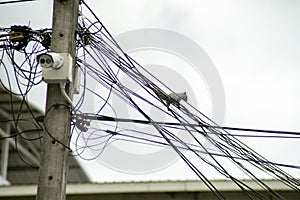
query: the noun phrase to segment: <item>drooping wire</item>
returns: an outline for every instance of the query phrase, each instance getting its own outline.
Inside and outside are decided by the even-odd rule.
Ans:
[[[42,82],[41,72],[41,68],[38,67],[36,59],[37,54],[45,52],[49,49],[44,44],[45,34],[49,35],[51,31],[50,29],[33,30],[26,26],[12,26],[9,28],[0,28],[0,56],[1,54],[0,64],[1,78],[0,76],[1,91],[6,92],[9,98],[9,118],[5,118],[12,127],[13,133],[6,137],[14,139],[16,150],[21,160],[29,166],[34,167],[39,167],[26,160],[26,159],[19,150],[19,143],[29,143],[38,140],[40,143],[35,143],[41,145],[41,141],[42,136],[41,134],[43,127],[39,122],[35,120],[37,117],[37,110],[28,103],[28,95],[32,88],[38,85]],[[29,129],[24,129],[23,124],[30,124]],[[37,151],[33,149],[33,153],[38,159]],[[3,2],[1,3],[13,3],[13,1]],[[4,119],[2,115],[0,119]],[[26,116],[26,120],[24,120],[24,116]],[[16,3],[19,1],[14,1]]]
[[[76,62],[84,76],[80,94],[73,112],[73,126],[72,137],[77,138],[72,143],[75,147],[75,155],[87,160],[93,160],[102,155],[108,146],[118,141],[138,142],[166,146],[173,149],[191,169],[215,195],[219,199],[226,199],[225,195],[218,191],[218,188],[211,183],[206,174],[185,155],[184,151],[192,152],[200,161],[214,169],[226,178],[231,180],[246,194],[249,199],[269,199],[266,196],[254,190],[231,174],[227,168],[223,167],[220,158],[225,158],[232,162],[237,169],[243,172],[258,186],[275,199],[283,199],[255,175],[247,166],[248,164],[270,175],[295,190],[299,191],[299,181],[283,171],[277,166],[286,167],[292,167],[292,165],[285,165],[270,161],[261,156],[238,139],[239,135],[230,133],[226,130],[263,132],[256,129],[245,129],[229,127],[220,127],[192,105],[187,102],[182,104],[170,100],[165,94],[157,95],[161,91],[175,92],[149,71],[125,53],[85,1],[81,1],[88,11],[96,19],[92,20],[82,15],[79,22],[76,45],[77,53]],[[24,31],[24,40],[13,40],[9,39],[11,28],[0,29],[4,33],[0,35],[0,43],[1,57],[7,59],[6,61],[0,60],[0,66],[5,70],[6,80],[0,80],[1,84],[11,94],[11,111],[15,110],[13,104],[13,94],[21,97],[22,103],[16,115],[12,115],[14,126],[18,127],[22,119],[21,114],[22,108],[27,107],[33,120],[38,119],[30,110],[30,106],[26,103],[28,94],[32,88],[41,82],[41,71],[34,58],[37,53],[46,52],[50,49],[45,40],[52,35],[48,29],[35,31],[25,27],[14,27],[15,29]],[[167,116],[170,122],[158,122],[147,114],[145,107],[150,107]],[[122,103],[124,109],[130,108],[134,113],[135,118],[122,118],[122,112],[114,107],[113,103],[115,99]],[[177,130],[189,135],[193,142],[184,141],[180,136],[175,134]],[[277,132],[265,129],[265,133],[287,135],[297,135],[297,132]],[[136,127],[137,122],[153,128],[148,130]],[[53,138],[64,147],[70,149],[69,145]],[[12,136],[17,140],[17,136],[21,136],[25,133],[20,131]],[[8,64],[13,70],[13,79],[9,75]],[[47,134],[52,135],[46,127],[39,127],[44,129]],[[203,140],[210,144],[210,148],[203,144]],[[107,112],[114,117],[103,117]],[[18,91],[13,93],[13,84]],[[99,86],[101,94],[95,89]],[[146,139],[153,136],[156,140]],[[94,105],[89,105],[92,98]],[[140,91],[136,90],[132,85],[136,86]],[[29,139],[25,137],[19,137],[24,140]],[[267,137],[258,134],[257,137]],[[104,125],[102,121],[109,121]],[[105,127],[99,129],[100,124]],[[139,136],[130,135],[133,133]],[[124,76],[128,81],[124,81]]]
[[[95,18],[95,22],[87,19],[82,27],[86,32],[90,42],[82,47],[92,60],[93,64],[85,60],[81,60],[85,69],[88,69],[87,74],[96,84],[100,84],[109,94],[105,102],[112,101],[115,96],[131,109],[136,111],[137,115],[142,118],[136,120],[144,121],[149,125],[153,126],[161,136],[169,132],[170,141],[176,141],[183,145],[188,145],[166,129],[175,127],[189,134],[198,143],[199,147],[211,158],[210,165],[225,176],[233,181],[245,192],[250,188],[241,183],[224,168],[215,157],[216,155],[228,158],[238,169],[242,171],[259,186],[266,191],[276,199],[283,199],[280,196],[258,178],[246,167],[246,163],[251,165],[273,176],[295,190],[299,190],[299,182],[284,172],[275,165],[275,162],[270,162],[258,154],[239,140],[237,138],[237,134],[234,135],[229,133],[223,128],[218,126],[202,113],[188,103],[182,104],[171,102],[171,107],[166,108],[166,100],[156,95],[158,90],[164,90],[173,91],[123,51],[100,21],[83,0],[83,3]],[[171,119],[171,123],[177,123],[176,125],[172,124],[159,124],[155,123],[155,119],[148,118],[143,109],[145,105],[153,107],[159,112],[165,113]],[[123,81],[122,76],[126,77],[146,93],[141,95]],[[198,137],[203,138],[215,147],[213,152],[202,145]],[[101,112],[94,111],[94,118],[106,108],[106,103],[98,107]],[[253,191],[247,194],[251,200],[253,196],[265,199]],[[180,149],[177,145],[169,144],[181,156]],[[134,127],[135,119],[129,118],[128,119]],[[194,166],[189,164],[191,162],[187,160],[186,161],[193,171],[195,170]],[[160,88],[153,81],[157,82],[165,88]],[[87,120],[88,116],[83,113],[82,118]],[[96,119],[88,119],[92,122],[96,124]],[[239,160],[245,161],[245,165],[238,161]],[[214,188],[210,187],[208,182],[208,187],[215,192]],[[116,118],[116,121],[123,118]],[[121,124],[118,129],[122,128]],[[148,134],[144,133],[145,137]]]

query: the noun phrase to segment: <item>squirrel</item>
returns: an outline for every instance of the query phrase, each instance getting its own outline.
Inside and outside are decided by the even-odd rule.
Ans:
[[[180,104],[178,103],[182,100],[186,101],[188,100],[186,92],[179,93],[175,93],[173,92],[169,94],[165,93],[164,91],[159,88],[157,89],[155,89],[154,92],[160,99],[165,101],[168,108],[169,108],[169,107],[171,103]]]

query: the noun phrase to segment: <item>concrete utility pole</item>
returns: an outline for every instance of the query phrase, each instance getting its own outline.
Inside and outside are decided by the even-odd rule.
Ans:
[[[66,199],[66,189],[68,170],[68,156],[69,150],[64,146],[69,146],[70,127],[71,117],[70,109],[67,107],[68,103],[61,92],[59,84],[48,84],[46,108],[44,123],[45,128],[43,140],[42,153],[42,157],[40,165],[38,188],[36,200],[62,200]],[[53,26],[51,46],[51,51],[59,53],[70,53],[73,58],[73,62],[75,62],[74,55],[75,57],[75,31],[77,27],[78,14],[79,0],[54,0],[53,17]],[[73,90],[71,85],[67,84],[66,91],[72,99]]]

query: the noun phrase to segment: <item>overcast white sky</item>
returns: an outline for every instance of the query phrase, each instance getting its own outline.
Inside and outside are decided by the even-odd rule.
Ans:
[[[95,1],[87,0],[87,2],[113,35],[117,35],[125,32],[143,28],[155,28],[175,31],[188,37],[202,47],[214,63],[221,77],[225,91],[226,102],[226,108],[224,125],[250,128],[300,131],[300,95],[299,91],[300,79],[300,36],[300,1],[294,0],[209,0],[191,0],[187,1],[171,0],[152,1],[148,0],[123,0]],[[0,5],[0,26],[5,27],[16,24],[26,24],[30,21],[31,27],[36,28],[51,27],[52,2],[47,0],[40,0],[35,2],[12,5]],[[117,172],[102,165],[98,162],[83,162],[84,166],[88,171],[94,181],[104,181],[164,179],[184,179],[196,177],[178,160],[177,162],[166,168],[156,172],[136,175]],[[289,140],[269,139],[249,139],[243,140],[257,151],[271,160],[289,164],[300,165],[300,158],[297,154],[300,150],[300,140],[293,139]],[[39,102],[33,97],[34,101],[42,106],[44,102]],[[300,172],[291,172],[296,176],[300,177]],[[180,169],[181,173],[177,173]]]

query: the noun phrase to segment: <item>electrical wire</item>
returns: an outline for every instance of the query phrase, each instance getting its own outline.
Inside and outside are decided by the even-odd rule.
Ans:
[[[77,100],[72,109],[67,105],[55,105],[47,110],[42,120],[46,120],[47,116],[55,106],[61,106],[72,112],[72,131],[71,135],[73,139],[69,145],[53,137],[46,124],[40,125],[41,116],[36,116],[27,102],[27,97],[31,90],[42,82],[41,71],[35,58],[38,53],[48,52],[50,47],[51,29],[32,30],[31,28],[22,26],[13,26],[9,28],[0,28],[0,66],[4,71],[5,77],[0,79],[1,84],[5,90],[10,92],[11,111],[15,111],[13,103],[13,95],[21,96],[22,101],[17,111],[10,120],[16,128],[17,132],[9,137],[29,141],[35,139],[41,139],[41,137],[29,138],[23,135],[26,131],[18,131],[18,127],[22,121],[28,119],[22,118],[22,110],[28,109],[29,118],[33,120],[39,130],[44,130],[53,140],[69,150],[71,156],[77,156],[85,160],[95,160],[103,154],[109,145],[117,144],[117,141],[121,141],[155,146],[157,148],[172,148],[178,155],[218,199],[227,199],[226,195],[219,191],[217,187],[207,178],[208,174],[200,169],[184,152],[189,151],[199,162],[210,167],[227,179],[232,180],[248,199],[284,199],[279,194],[258,178],[251,170],[255,168],[283,183],[294,190],[299,191],[299,181],[278,167],[300,169],[299,166],[286,164],[270,161],[263,157],[237,138],[241,137],[299,139],[300,132],[252,129],[219,126],[188,102],[180,103],[169,97],[166,92],[175,92],[144,67],[137,62],[129,55],[125,53],[93,11],[83,0],[81,10],[76,37],[76,64],[84,75]],[[243,173],[266,193],[257,191],[230,173],[232,169],[222,164],[223,159],[229,160],[234,169]],[[151,117],[146,108],[152,108],[155,112],[166,116],[166,120],[162,122]],[[227,131],[252,132],[256,134],[232,134]],[[123,114],[128,108],[134,117]],[[23,37],[10,37],[13,31]],[[188,137],[188,141],[176,132],[184,133]],[[85,17],[85,12],[94,19]],[[75,151],[71,151],[70,145],[74,147]],[[8,69],[12,69],[13,75],[10,74]],[[120,110],[116,104],[121,104]],[[14,86],[17,91],[13,91]],[[69,98],[65,99],[70,102]]]
[[[1,90],[7,92],[9,99],[9,107],[10,119],[1,120],[3,121],[7,120],[12,126],[13,134],[1,139],[13,138],[15,142],[16,151],[22,161],[30,167],[39,167],[34,165],[33,165],[28,161],[26,159],[19,150],[18,145],[19,142],[30,143],[34,141],[40,141],[39,144],[35,142],[34,146],[41,145],[41,139],[43,136],[40,134],[43,129],[42,125],[36,121],[36,110],[31,109],[33,108],[28,103],[28,95],[32,88],[38,85],[42,82],[41,71],[37,64],[36,57],[38,53],[46,52],[47,48],[43,44],[45,34],[49,34],[51,30],[49,29],[33,30],[26,26],[12,26],[9,28],[0,28],[0,70],[2,75],[0,78]],[[11,1],[9,2],[1,2],[1,4],[8,3],[12,3],[25,2],[23,1]],[[23,129],[24,124],[30,125],[28,129]],[[15,102],[17,98],[20,103],[16,104]]]
[[[15,1],[10,1],[0,2],[0,5],[11,4],[21,3],[33,1],[37,1],[35,0],[13,0]]]
[[[259,186],[275,199],[282,199],[282,197],[275,192],[258,178],[247,166],[249,164],[272,176],[281,181],[293,189],[298,190],[299,182],[278,168],[275,162],[268,161],[236,138],[243,134],[233,134],[226,132],[234,127],[220,127],[187,102],[183,105],[176,102],[168,102],[172,105],[166,109],[167,101],[156,95],[157,91],[166,90],[174,92],[138,63],[123,51],[97,17],[83,0],[83,5],[86,6],[88,11],[95,17],[95,21],[88,19],[83,15],[84,23],[80,25],[80,29],[86,34],[85,40],[89,42],[82,42],[82,51],[91,58],[92,62],[80,59],[81,66],[86,70],[86,75],[96,83],[103,87],[102,90],[107,92],[107,97],[104,104],[99,105],[100,110],[95,109],[91,115],[81,111],[81,114],[76,115],[77,119],[87,120],[94,125],[88,125],[87,129],[90,129],[105,121],[109,123],[118,122],[120,123],[113,136],[106,135],[106,141],[111,140],[110,144],[123,139],[117,137],[131,134],[120,133],[121,127],[132,126],[126,130],[133,133],[137,127],[135,124],[154,127],[159,135],[167,142],[168,146],[172,147],[178,154],[199,177],[206,183],[208,188],[220,199],[223,198],[205,177],[189,159],[183,156],[181,149],[193,151],[194,146],[185,142],[171,132],[175,130],[183,131],[190,135],[198,145],[196,150],[200,150],[209,156],[210,160],[205,159],[196,151],[193,153],[201,160],[212,167],[226,177],[235,182],[242,191],[246,193],[249,198],[268,199],[265,195],[259,194],[248,186],[240,182],[234,177],[222,165],[218,160],[220,156],[226,158],[232,162],[237,168],[243,172]],[[107,103],[112,101],[116,97],[140,116],[140,118],[130,118],[110,117],[101,114],[105,109]],[[144,109],[146,105],[155,108],[156,111],[165,114],[171,119],[170,122],[158,122],[147,115]],[[253,135],[259,137],[297,138],[297,132],[262,130],[260,131],[266,133],[270,133],[273,135]],[[132,141],[136,142],[140,137],[142,141],[150,142],[145,138],[148,134],[145,129],[140,136],[136,138],[131,135]],[[202,145],[200,139],[204,139],[216,149],[213,152]],[[233,131],[249,131],[260,133],[259,129],[245,129],[237,128]],[[123,76],[131,80],[130,85],[123,81]],[[146,93],[141,95],[134,88],[135,86]],[[164,142],[154,140],[156,144],[164,145]],[[163,89],[156,85],[153,80],[157,82],[165,88]],[[93,93],[89,92],[93,98],[97,97]],[[85,140],[85,145],[88,146],[89,141]],[[252,137],[252,135],[244,135],[246,137]],[[97,134],[96,130],[93,134]],[[291,137],[294,133],[295,137]]]

